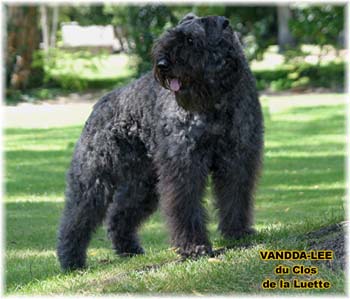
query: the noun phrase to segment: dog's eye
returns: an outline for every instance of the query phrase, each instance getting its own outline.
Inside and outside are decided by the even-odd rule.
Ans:
[[[188,44],[192,45],[193,43],[193,39],[190,37],[188,37],[187,40]]]

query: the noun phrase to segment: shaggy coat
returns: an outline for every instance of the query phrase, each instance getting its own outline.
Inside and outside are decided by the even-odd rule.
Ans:
[[[206,228],[207,217],[202,201],[208,175],[211,174],[216,204],[219,214],[219,230],[225,238],[237,238],[253,232],[252,223],[253,194],[261,162],[263,146],[263,120],[254,80],[243,53],[239,40],[224,17],[213,16],[201,18],[189,14],[174,28],[166,32],[155,44],[153,50],[154,72],[147,74],[125,87],[112,91],[97,102],[76,145],[72,161],[67,177],[66,202],[58,234],[58,258],[64,270],[85,267],[87,248],[93,232],[105,218],[109,236],[117,253],[124,256],[144,253],[137,236],[138,227],[157,209],[159,202],[168,223],[172,245],[176,246],[183,256],[194,256],[213,253]]]

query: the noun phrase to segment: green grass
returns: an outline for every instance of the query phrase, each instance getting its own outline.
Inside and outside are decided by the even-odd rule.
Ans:
[[[344,273],[339,269],[332,271],[321,263],[317,277],[331,281],[331,290],[284,291],[278,290],[270,291],[262,290],[261,283],[265,278],[274,278],[273,269],[279,263],[261,261],[257,252],[261,249],[307,249],[308,243],[304,233],[326,225],[344,220],[345,180],[344,176],[345,136],[344,106],[323,107],[295,108],[274,114],[265,109],[266,144],[263,173],[256,196],[256,228],[260,234],[240,242],[251,243],[252,247],[231,249],[214,260],[203,259],[179,262],[176,254],[169,248],[164,220],[158,212],[142,227],[141,236],[147,255],[131,258],[120,258],[114,255],[104,230],[99,229],[89,248],[88,255],[89,268],[83,271],[69,274],[61,274],[55,254],[56,231],[63,204],[64,180],[74,144],[80,133],[82,127],[72,127],[45,129],[9,129],[5,130],[6,188],[6,294],[64,294],[135,293],[220,294],[245,293],[253,294],[286,293],[344,293]],[[210,232],[214,247],[241,243],[222,240],[216,230],[216,218],[212,206],[212,196],[208,185],[206,200],[211,215]],[[291,266],[293,262],[282,263]],[[298,263],[311,264],[307,261]],[[284,277],[292,279],[292,275]]]

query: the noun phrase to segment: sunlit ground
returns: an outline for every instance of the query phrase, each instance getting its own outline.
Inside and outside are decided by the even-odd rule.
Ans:
[[[199,260],[176,263],[177,256],[169,249],[167,232],[162,218],[158,212],[142,227],[141,238],[148,254],[136,258],[124,259],[114,256],[104,230],[100,229],[94,237],[88,253],[89,268],[82,272],[66,275],[61,273],[55,255],[56,234],[59,218],[62,211],[65,176],[75,142],[83,125],[32,129],[10,128],[5,130],[6,236],[6,290],[8,294],[49,294],[72,293],[89,294],[126,292],[131,293],[188,293],[192,294],[257,293],[265,294],[260,285],[263,279],[273,276],[274,262],[261,262],[258,255],[258,249],[298,249],[309,248],[305,233],[322,226],[344,220],[345,179],[344,174],[345,144],[345,105],[298,107],[285,107],[275,111],[268,106],[269,98],[263,98],[266,133],[264,168],[256,197],[256,226],[260,234],[246,241],[254,246],[247,249],[232,249],[214,261],[203,258]],[[317,278],[331,280],[332,288],[326,292],[344,293],[344,276],[340,268],[333,271],[321,264]],[[216,232],[215,212],[212,207],[212,196],[209,185],[206,200],[211,217],[210,228],[212,240],[215,248],[227,244]],[[334,95],[329,95],[330,102]]]

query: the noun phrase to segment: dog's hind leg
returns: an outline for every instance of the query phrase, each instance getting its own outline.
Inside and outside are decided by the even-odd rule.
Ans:
[[[146,219],[156,210],[158,203],[158,197],[156,193],[156,175],[152,167],[151,159],[146,154],[146,150],[144,144],[138,139],[118,139],[118,148],[116,157],[117,183],[112,202],[108,208],[107,213],[106,220],[108,235],[112,242],[113,247],[117,254],[124,255],[131,255],[143,253],[143,250],[139,242],[137,235],[137,230]]]
[[[79,185],[76,181],[72,182],[69,178],[66,195],[67,199],[60,225],[58,235],[58,241],[57,252],[59,261],[63,270],[72,270],[81,268],[85,266],[86,258],[86,251],[92,235],[98,225],[102,222],[105,212],[105,208],[102,200],[95,200],[99,197],[104,196],[103,190],[97,186],[92,186],[84,192],[77,190]]]

